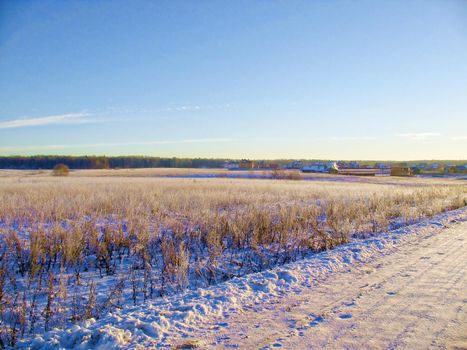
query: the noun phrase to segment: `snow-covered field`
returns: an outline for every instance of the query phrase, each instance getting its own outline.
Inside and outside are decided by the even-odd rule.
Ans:
[[[286,346],[284,348],[333,348],[333,344],[339,348],[427,348],[443,348],[444,340],[449,339],[452,345],[462,348],[467,346],[465,316],[466,286],[465,270],[467,253],[465,248],[467,211],[465,207],[375,237],[354,241],[331,250],[311,255],[301,260],[261,272],[240,277],[212,286],[152,300],[134,307],[127,306],[96,320],[92,318],[63,330],[55,329],[20,342],[17,348],[68,348],[87,349],[134,348],[186,346],[205,348],[218,347],[263,348]],[[391,284],[390,290],[381,290],[381,283],[373,283],[383,274],[385,283]],[[377,295],[379,299],[362,298],[369,305],[360,305],[360,298],[366,294]],[[410,303],[424,298],[429,301],[416,309]],[[447,258],[439,262],[444,267],[438,269],[427,262],[442,258]],[[426,264],[424,271],[409,272],[411,267],[416,268],[421,261]],[[430,303],[444,303],[430,313]],[[358,314],[354,314],[348,309],[358,304]],[[422,278],[432,270],[436,272],[431,277],[436,279]],[[404,290],[404,285],[412,283],[414,287]],[[389,321],[400,326],[386,327]],[[401,301],[395,304],[390,299],[394,297]],[[419,334],[426,335],[422,340],[416,338]],[[449,313],[440,315],[444,307]],[[436,288],[444,285],[443,293]],[[416,323],[421,318],[427,322]],[[398,297],[400,290],[406,293]],[[444,327],[433,327],[438,323]],[[412,274],[417,278],[413,283]],[[375,322],[380,322],[377,328]]]
[[[187,334],[191,328],[215,317],[223,318],[253,302],[259,307],[272,298],[279,298],[310,284],[310,278],[335,271],[374,253],[386,232],[400,229],[444,212],[464,207],[467,203],[466,182],[440,179],[376,179],[372,182],[300,181],[283,180],[155,178],[152,172],[125,172],[125,176],[106,176],[104,171],[96,176],[53,177],[47,174],[14,173],[0,177],[0,332],[0,346],[52,345],[58,347],[89,346],[102,343],[106,347],[148,342],[163,347],[173,343],[173,336]],[[351,252],[340,249],[350,242]]]

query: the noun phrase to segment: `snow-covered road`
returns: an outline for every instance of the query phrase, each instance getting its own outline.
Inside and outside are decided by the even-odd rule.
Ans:
[[[189,335],[190,342],[198,343],[204,348],[226,348],[261,349],[281,347],[287,349],[431,349],[467,349],[467,274],[467,221],[454,225],[436,234],[421,236],[415,241],[400,247],[393,253],[376,259],[370,263],[358,263],[341,272],[330,275],[312,288],[304,289],[299,293],[273,299],[263,305],[239,312],[223,320],[213,320]],[[187,338],[172,340],[174,344],[187,344]]]

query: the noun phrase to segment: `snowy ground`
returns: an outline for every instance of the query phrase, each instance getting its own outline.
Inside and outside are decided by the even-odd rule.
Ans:
[[[378,237],[354,242],[272,270],[237,278],[215,286],[160,299],[135,307],[128,307],[97,320],[92,319],[64,330],[55,330],[20,343],[17,347],[46,348],[145,348],[149,347],[170,348],[174,346],[190,345],[202,348],[270,348],[281,347],[289,349],[327,348],[467,348],[467,320],[466,315],[467,289],[466,273],[467,259],[467,208],[463,208]]]

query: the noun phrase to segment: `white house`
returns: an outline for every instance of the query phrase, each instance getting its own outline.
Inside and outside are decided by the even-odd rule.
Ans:
[[[224,168],[228,170],[232,170],[239,169],[239,163],[235,162],[227,162],[224,164]]]
[[[330,169],[336,164],[332,162],[316,162],[303,166],[302,171],[303,172],[314,172],[323,173],[327,173],[331,170]]]

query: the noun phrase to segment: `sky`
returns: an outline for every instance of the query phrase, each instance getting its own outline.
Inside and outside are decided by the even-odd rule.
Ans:
[[[390,1],[284,1],[206,1],[22,1],[0,0],[0,155],[68,154],[73,155],[138,155],[188,157],[272,159],[366,159],[393,160],[426,159],[467,159],[467,1],[394,0]]]

